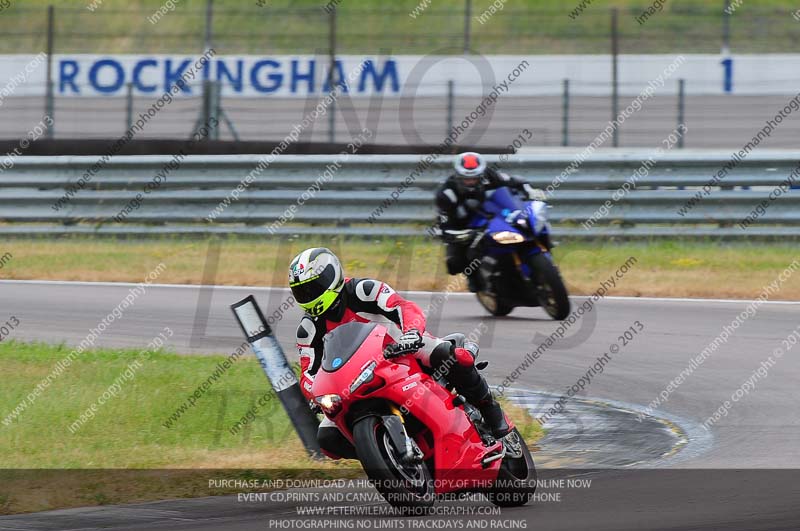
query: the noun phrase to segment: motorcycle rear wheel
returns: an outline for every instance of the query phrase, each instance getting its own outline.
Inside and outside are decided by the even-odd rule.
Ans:
[[[434,485],[429,470],[423,461],[411,464],[404,463],[391,443],[388,433],[379,417],[371,416],[358,420],[353,429],[354,441],[357,455],[368,477],[375,487],[389,504],[406,512],[412,510],[423,511],[433,505],[435,501]]]

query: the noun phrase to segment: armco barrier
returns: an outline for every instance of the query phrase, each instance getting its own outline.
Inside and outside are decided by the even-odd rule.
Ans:
[[[222,155],[214,156],[188,156],[150,193],[143,193],[148,182],[173,159],[169,156],[126,156],[113,158],[60,208],[52,207],[98,159],[94,157],[18,157],[0,176],[0,233],[8,236],[86,234],[133,236],[176,234],[199,236],[213,234],[267,235],[306,234],[344,234],[366,236],[399,236],[421,234],[434,221],[433,189],[450,171],[450,157],[442,156],[415,178],[413,172],[421,157],[416,155],[365,155],[339,159],[342,167],[300,206],[297,200],[338,156],[320,155],[277,157],[236,200],[231,202],[211,222],[207,218],[258,163],[260,155]],[[607,200],[613,200],[618,190],[651,153],[642,149],[598,152],[584,162],[553,191],[549,215],[560,237],[640,237],[685,236],[737,238],[800,237],[800,191],[791,190],[772,202],[758,221],[743,230],[738,223],[798,166],[798,153],[773,150],[753,153],[726,176],[711,192],[681,217],[678,210],[730,160],[730,151],[673,151],[656,158],[656,164],[588,230],[581,225]],[[577,151],[556,151],[503,157],[501,167],[544,189],[573,162]],[[367,219],[410,177],[410,185],[370,223]],[[113,219],[138,193],[142,193],[141,205],[120,222]],[[267,228],[286,213],[289,205],[296,205],[293,219],[276,230]]]

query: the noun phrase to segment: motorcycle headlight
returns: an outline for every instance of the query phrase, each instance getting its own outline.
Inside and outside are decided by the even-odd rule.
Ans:
[[[341,409],[342,405],[340,396],[335,394],[327,394],[316,397],[315,400],[320,406],[324,413],[329,417],[335,416]]]
[[[492,238],[498,243],[503,244],[508,244],[521,243],[526,239],[520,234],[515,232],[507,231],[503,231],[492,234]]]
[[[377,363],[376,361],[372,361],[361,373],[352,383],[350,387],[350,392],[353,393],[357,389],[363,384],[372,381]]]

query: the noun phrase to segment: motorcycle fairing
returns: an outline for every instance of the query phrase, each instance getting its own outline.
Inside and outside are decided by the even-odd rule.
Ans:
[[[312,395],[338,394],[342,400],[342,410],[331,419],[349,441],[354,442],[348,410],[355,402],[365,400],[379,400],[409,412],[430,431],[434,443],[434,476],[437,493],[450,492],[476,486],[483,486],[496,479],[501,461],[494,461],[484,468],[481,463],[486,456],[500,451],[502,443],[498,442],[487,448],[461,406],[453,405],[454,396],[423,371],[414,357],[406,356],[394,361],[385,360],[382,354],[387,328],[376,323],[348,323],[356,326],[339,337],[365,338],[335,372],[318,372],[312,387]],[[375,378],[383,378],[379,387],[365,385],[350,392],[350,385],[374,360],[377,364],[374,370]],[[355,333],[355,327],[371,327],[367,335]],[[341,357],[336,351],[330,358]],[[376,415],[381,416],[384,412],[376,411]]]
[[[370,334],[376,325],[375,323],[367,323],[349,322],[341,325],[325,335],[323,338],[324,345],[323,356],[321,363],[321,368],[328,372],[334,372],[343,366],[364,342]],[[353,325],[367,325],[365,326],[351,326]]]

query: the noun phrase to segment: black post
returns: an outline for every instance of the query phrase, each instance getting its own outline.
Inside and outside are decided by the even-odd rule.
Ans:
[[[275,392],[282,404],[297,433],[309,454],[319,458],[321,451],[317,440],[318,420],[309,408],[305,398],[301,392],[298,380],[281,347],[252,295],[230,306],[247,340],[250,344]]]
[[[206,6],[205,21],[204,49],[204,53],[208,51],[212,48],[213,32],[213,0],[207,0]]]
[[[730,53],[730,19],[731,15],[730,10],[730,0],[725,0],[724,2],[725,6],[723,10],[722,31],[722,39],[721,54],[724,58]]]
[[[337,8],[333,4],[329,18],[329,59],[328,86],[332,96],[335,92],[336,72],[336,17]],[[330,105],[328,109],[329,129],[328,141],[332,143],[335,142],[335,99]]]
[[[685,99],[685,79],[682,78],[678,80],[678,116],[677,123],[678,130],[681,134],[678,138],[678,148],[684,148],[684,143],[685,131],[684,127],[685,121],[684,122]]]
[[[210,137],[214,140],[219,140],[219,133],[220,129],[219,124],[219,117],[221,106],[221,81],[211,81],[211,105],[210,109],[211,115],[208,123],[209,133]]]
[[[562,110],[562,146],[569,146],[569,141],[568,125],[569,123],[569,80],[564,78],[563,83]]]
[[[449,136],[453,127],[454,105],[454,82],[452,79],[448,81],[447,104],[447,128],[445,134],[446,137]]]
[[[202,94],[202,115],[196,131],[205,131],[202,137],[206,140],[210,139],[210,132],[208,129],[212,115],[213,99],[213,82],[210,80],[204,80],[202,84],[203,89]]]
[[[616,123],[618,112],[618,13],[617,8],[612,8],[611,17],[611,44],[612,66],[612,99],[611,103],[612,109],[612,122]],[[619,129],[616,125],[613,130],[613,147],[619,147]]]
[[[47,39],[46,43],[47,49],[46,95],[45,96],[45,115],[50,117],[50,120],[45,120],[45,123],[49,123],[54,124],[54,100],[52,76],[52,62],[54,50],[54,5],[49,5],[47,11]],[[54,134],[54,125],[47,125],[46,138],[53,138]]]
[[[471,0],[465,0],[465,10],[464,43],[464,54],[470,54],[471,36],[471,17],[472,7]]]
[[[126,133],[132,127],[133,119],[133,83],[129,82],[127,83],[126,102]]]

